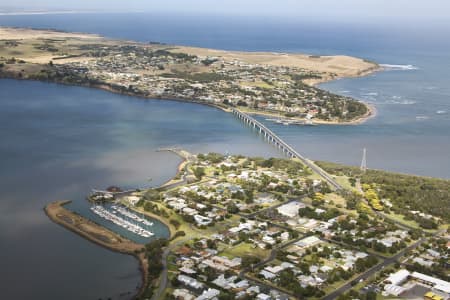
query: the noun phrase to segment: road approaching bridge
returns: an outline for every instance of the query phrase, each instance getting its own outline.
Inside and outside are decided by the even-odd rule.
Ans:
[[[304,157],[288,144],[279,137],[272,131],[263,124],[255,119],[251,116],[247,114],[236,109],[231,109],[232,113],[245,123],[259,130],[259,134],[264,134],[264,137],[267,138],[268,142],[274,145],[279,148],[289,157],[298,159],[312,170],[318,174],[334,188],[338,190],[342,190],[343,188],[340,184],[335,181],[328,173],[318,166],[313,162]]]

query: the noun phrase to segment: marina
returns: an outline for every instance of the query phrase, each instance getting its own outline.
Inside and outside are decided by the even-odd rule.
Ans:
[[[113,205],[112,208],[114,210],[113,213],[119,212],[121,214],[147,226],[152,226],[153,224],[154,223],[150,222],[144,218],[137,215],[131,212],[124,207]]]
[[[90,210],[97,215],[125,229],[133,233],[142,237],[150,237],[154,235],[154,233],[148,230],[137,224],[138,223],[148,226],[152,226],[152,223],[132,213],[124,208],[116,206],[112,206],[112,212],[103,206],[99,205],[96,205],[90,208]],[[120,216],[120,214],[126,217],[130,218],[137,222],[130,221]]]

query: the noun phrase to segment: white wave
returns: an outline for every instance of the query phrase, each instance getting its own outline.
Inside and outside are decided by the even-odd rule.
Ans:
[[[416,116],[416,120],[425,120],[429,119],[429,116]]]
[[[379,65],[387,70],[418,70],[419,68],[415,66],[409,64],[407,65],[389,64],[381,64]]]
[[[390,104],[407,105],[411,105],[416,104],[416,101],[408,100],[397,101],[395,100],[389,100],[385,102],[387,103],[385,104]]]
[[[377,99],[374,97],[368,96],[364,96],[363,99],[365,102],[377,102]]]
[[[362,93],[363,96],[378,96],[378,93],[376,92],[369,92],[365,93]]]
[[[346,90],[342,90],[337,92],[339,93],[346,94],[351,92],[347,90]]]
[[[402,98],[402,96],[393,96],[390,98],[397,100]]]
[[[447,114],[447,111],[445,110],[438,110],[437,109],[436,114]]]

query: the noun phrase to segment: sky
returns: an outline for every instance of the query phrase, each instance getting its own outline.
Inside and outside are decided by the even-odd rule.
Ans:
[[[303,16],[329,18],[354,18],[358,19],[371,18],[390,18],[428,20],[441,20],[450,19],[450,0],[444,0],[222,0],[165,0],[161,1],[149,0],[82,0],[78,1],[68,0],[0,0],[0,9],[25,10],[41,9],[46,10],[80,10],[113,11],[125,12],[130,11],[157,12],[170,12],[190,14],[229,14],[249,16],[258,15],[264,15],[278,17],[299,17]]]

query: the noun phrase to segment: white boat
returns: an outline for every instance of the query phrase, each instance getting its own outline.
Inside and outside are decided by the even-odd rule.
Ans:
[[[98,205],[90,208],[94,213],[103,218],[133,233],[143,237],[149,237],[153,235],[153,233],[152,232],[145,229],[140,226],[129,221],[109,211],[105,208],[102,206]]]
[[[112,206],[112,207],[117,214],[117,212],[138,222],[143,224],[147,226],[152,226],[153,224],[154,223],[150,222],[143,217],[141,217],[134,213],[128,210],[124,207]]]

